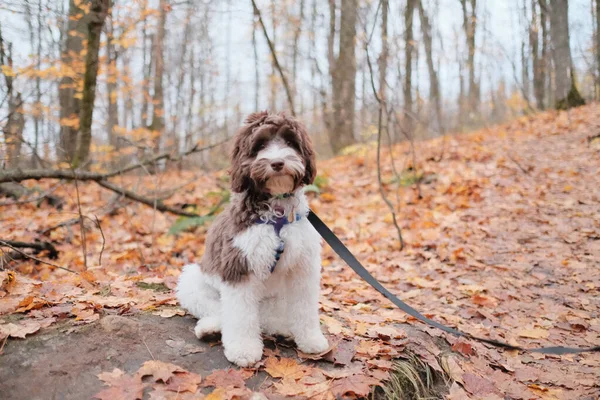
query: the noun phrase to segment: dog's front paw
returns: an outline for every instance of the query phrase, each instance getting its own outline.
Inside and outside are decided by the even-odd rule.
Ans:
[[[248,367],[252,366],[262,358],[263,349],[263,345],[261,341],[255,342],[241,341],[234,344],[225,346],[224,352],[226,359],[240,367]]]
[[[316,332],[305,337],[296,337],[296,343],[298,347],[302,352],[310,354],[316,354],[321,353],[325,351],[329,348],[329,344],[327,340],[324,335],[320,332]]]

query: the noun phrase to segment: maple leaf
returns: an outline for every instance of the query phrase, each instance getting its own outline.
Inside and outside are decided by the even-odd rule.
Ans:
[[[176,365],[156,360],[151,360],[145,362],[140,368],[137,373],[141,377],[152,375],[155,382],[161,381],[167,384],[169,380],[175,372],[187,372],[186,370]]]
[[[142,382],[140,376],[131,376],[126,374],[121,370],[116,368],[111,372],[105,372],[98,374],[98,378],[111,387],[103,390],[92,397],[101,400],[133,400],[142,399],[145,386]]]
[[[325,359],[335,364],[346,365],[350,364],[353,358],[356,353],[356,348],[357,340],[343,340],[326,355]]]
[[[270,375],[275,378],[282,378],[286,380],[296,380],[301,378],[305,374],[306,368],[300,365],[293,359],[288,358],[284,358],[278,359],[274,357],[271,357],[266,360],[265,365],[265,371]]]
[[[168,383],[166,387],[166,390],[177,392],[188,392],[195,393],[200,385],[202,379],[200,375],[194,373],[188,372],[175,372],[173,376],[170,378]]]
[[[241,388],[245,387],[245,380],[244,376],[241,371],[232,369],[225,370],[217,370],[212,373],[208,376],[202,384],[203,387],[211,386],[219,388]]]
[[[361,397],[366,397],[371,393],[372,387],[379,384],[378,380],[365,375],[353,375],[334,382],[331,388],[331,390],[335,396],[343,396],[351,394]]]
[[[17,324],[11,323],[0,325],[0,337],[11,337],[25,339],[26,335],[28,335],[37,332],[41,327],[40,323],[35,321],[29,320],[24,320]]]

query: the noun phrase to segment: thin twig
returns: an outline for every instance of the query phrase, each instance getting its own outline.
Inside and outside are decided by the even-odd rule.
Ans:
[[[81,209],[80,195],[78,185],[78,181],[76,178],[74,181],[75,185],[77,202],[79,218],[81,235],[81,243],[83,256],[84,266],[87,271],[88,268],[87,261],[87,257],[86,238],[85,227],[82,210]],[[75,176],[77,171],[74,170]]]
[[[100,231],[102,239],[102,245],[99,256],[99,264],[101,267],[102,263],[102,257],[105,247],[106,240],[105,237],[103,230],[101,226],[100,221],[96,215],[94,215],[96,223],[97,226]]]
[[[4,241],[0,240],[0,245],[3,246],[7,247],[18,253],[19,253],[26,257],[47,265],[60,269],[79,275],[79,272],[70,269],[38,258],[29,254],[26,253]]]
[[[377,147],[377,171],[379,190],[382,198],[389,208],[392,215],[393,223],[397,231],[398,237],[400,244],[400,250],[403,250],[404,246],[404,242],[401,229],[398,224],[394,207],[390,200],[386,196],[381,177],[381,150],[382,128],[382,124],[383,110],[385,106],[384,101],[379,96],[375,86],[372,66],[368,50],[368,46],[365,46],[367,62],[370,73],[370,80],[373,93],[379,105],[378,114],[378,124]]]
[[[164,204],[161,200],[153,198],[148,198],[104,180],[100,180],[95,182],[101,186],[132,200],[136,201],[154,208],[162,212],[168,212],[177,215],[191,217],[199,217],[200,215],[196,213],[189,212]]]
[[[153,360],[156,360],[154,356],[148,346],[143,336],[142,335],[142,340],[147,350],[151,356]]]
[[[278,71],[280,76],[282,80],[282,83],[286,92],[291,114],[294,116],[296,116],[294,107],[293,98],[287,79],[280,64],[273,44],[269,36],[260,11],[256,4],[255,0],[251,0],[255,15],[258,17],[265,38],[268,44],[273,60],[275,66]]]

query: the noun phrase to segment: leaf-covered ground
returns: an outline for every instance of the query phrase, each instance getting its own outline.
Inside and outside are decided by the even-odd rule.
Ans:
[[[600,134],[600,106],[589,106],[566,113],[547,113],[471,134],[416,143],[416,166],[407,143],[394,147],[395,174],[388,149],[383,152],[383,180],[388,197],[397,205],[397,214],[407,247],[400,253],[392,218],[378,191],[374,147],[357,147],[352,154],[320,162],[320,195],[311,194],[311,207],[325,220],[377,278],[400,297],[430,317],[470,333],[529,347],[557,345],[588,347],[600,345],[600,139],[591,139]],[[106,385],[99,398],[133,398],[145,391],[155,398],[186,398],[202,392],[210,399],[231,398],[249,393],[245,382],[259,372],[270,377],[258,389],[265,394],[333,399],[337,396],[364,396],[388,378],[395,360],[414,352],[434,370],[442,372],[449,378],[446,398],[576,399],[600,394],[600,354],[553,356],[500,350],[449,336],[408,318],[353,274],[328,248],[324,250],[321,305],[321,319],[334,349],[320,361],[269,351],[255,370],[217,370],[204,377],[192,368],[152,361],[132,367],[102,372],[97,378]],[[76,274],[31,261],[14,261],[0,275],[0,345],[5,349],[55,323],[90,324],[110,314],[154,313],[166,318],[176,318],[184,312],[177,308],[172,291],[182,264],[200,258],[205,240],[205,226],[173,235],[167,234],[177,218],[154,212],[151,208],[118,199],[91,183],[78,185],[86,229],[86,262],[83,257],[80,225],[56,226],[77,217],[77,196],[73,185],[63,184],[53,192],[67,200],[61,211],[45,204],[26,203],[0,208],[0,240],[52,240],[61,254],[52,262],[80,272]],[[175,205],[194,204],[204,213],[222,199],[225,173],[175,172],[153,177],[118,178],[126,187],[148,193],[185,184],[168,202]],[[32,182],[28,185],[50,189],[56,182]],[[103,230],[94,225],[96,215]],[[412,327],[426,333],[415,335]],[[437,160],[444,145],[444,157]]]

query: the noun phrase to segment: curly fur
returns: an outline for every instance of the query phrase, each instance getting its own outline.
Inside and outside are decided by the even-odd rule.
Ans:
[[[260,360],[263,348],[261,331],[273,334],[282,334],[292,336],[301,350],[310,354],[327,350],[328,344],[320,329],[318,310],[320,271],[320,237],[305,217],[309,210],[302,186],[312,183],[316,175],[315,155],[310,138],[301,122],[282,114],[272,114],[265,111],[249,115],[235,138],[230,172],[232,195],[231,203],[214,221],[208,233],[205,252],[200,263],[185,266],[177,284],[177,296],[181,305],[199,319],[195,331],[198,338],[221,331],[226,358],[240,366],[249,366]],[[272,224],[258,223],[296,214],[302,218],[282,227],[278,237]],[[282,240],[286,249],[280,259],[276,260],[276,251]],[[274,196],[288,191],[294,195],[283,198]],[[276,262],[276,269],[270,269]]]

